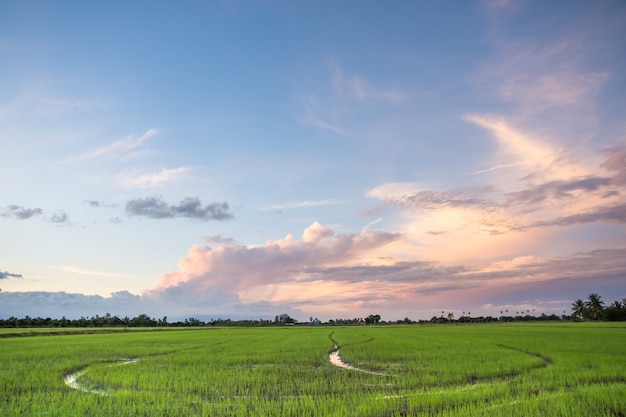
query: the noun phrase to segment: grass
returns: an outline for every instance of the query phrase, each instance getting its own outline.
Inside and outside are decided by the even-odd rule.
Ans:
[[[211,416],[215,415],[312,416],[520,416],[539,415],[562,416],[626,416],[626,327],[618,325],[572,323],[451,326],[387,326],[189,329],[184,331],[172,329],[150,332],[122,332],[1,338],[0,346],[3,361],[0,370],[0,416]],[[340,369],[329,363],[328,352],[339,344],[342,358],[359,370]],[[83,390],[73,389],[65,384],[65,376],[73,373]]]

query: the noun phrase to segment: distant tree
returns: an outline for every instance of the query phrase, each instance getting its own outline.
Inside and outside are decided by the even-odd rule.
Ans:
[[[375,315],[370,315],[366,318],[365,319],[365,323],[368,324],[377,324],[380,322],[381,316],[377,314]]]
[[[603,319],[609,321],[626,321],[626,305],[619,301],[614,301],[613,303],[603,310]]]
[[[287,314],[286,315],[285,313],[278,316],[277,315],[278,320],[278,324],[284,325],[287,324],[292,324],[296,322],[296,320],[292,318]]]
[[[587,300],[585,304],[589,312],[590,319],[600,320],[604,306],[604,302],[599,294],[595,293],[590,293]]]
[[[573,316],[581,319],[585,317],[587,314],[587,307],[585,302],[581,299],[576,299],[572,305],[572,314]]]

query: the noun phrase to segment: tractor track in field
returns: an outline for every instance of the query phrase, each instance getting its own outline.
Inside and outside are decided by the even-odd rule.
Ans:
[[[388,376],[388,374],[376,372],[360,368],[357,367],[343,360],[343,359],[340,355],[340,346],[337,342],[332,336],[335,332],[331,332],[328,337],[333,344],[334,348],[329,353],[329,359],[330,363],[337,367],[348,370],[351,370],[370,374],[382,376]],[[372,338],[364,342],[370,342],[374,340],[374,338]]]
[[[80,382],[79,379],[86,371],[88,367],[84,367],[79,370],[65,374],[64,383],[69,387],[75,390],[95,394],[107,396],[112,394],[103,387],[90,387]],[[139,359],[137,358],[124,358],[110,364],[109,366],[116,366],[123,365],[132,364],[136,363]]]
[[[73,371],[67,372],[64,376],[64,381],[65,385],[72,389],[91,394],[106,396],[115,395],[114,391],[108,390],[104,387],[98,384],[81,382],[81,378],[87,371],[90,365],[87,365]],[[344,360],[340,354],[341,345],[333,337],[334,332],[331,332],[328,336],[333,345],[333,349],[329,350],[328,357],[331,364],[341,369],[353,371],[380,376],[391,376],[390,374],[372,371],[358,367]],[[543,367],[551,366],[554,362],[551,358],[536,352],[529,351],[519,348],[502,344],[497,344],[500,348],[511,350],[543,360]],[[110,367],[137,363],[141,359],[134,357],[128,357],[109,362]],[[389,395],[382,397],[383,399],[402,398],[410,396],[413,394],[401,394],[399,395]],[[164,355],[174,353],[177,351],[161,352],[147,356]],[[477,385],[473,383],[470,388],[466,387],[461,388],[461,390],[471,389]],[[453,390],[443,390],[441,393],[458,390],[458,387]],[[373,341],[373,338],[359,343],[365,343]],[[190,348],[191,349],[197,349],[200,347]]]
[[[532,356],[541,359],[543,362],[545,367],[551,366],[553,364],[553,360],[551,358],[536,352],[533,352],[515,347],[502,344],[498,344],[496,345],[502,348],[519,352],[529,356]]]

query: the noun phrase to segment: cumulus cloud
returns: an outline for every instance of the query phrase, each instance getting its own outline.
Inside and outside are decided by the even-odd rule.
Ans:
[[[384,255],[385,249],[403,240],[403,235],[380,232],[363,231],[357,234],[339,234],[316,221],[304,231],[299,241],[289,235],[280,240],[266,242],[263,246],[221,245],[216,249],[195,245],[191,247],[187,256],[180,261],[178,270],[163,275],[158,285],[143,295],[157,299],[176,300],[194,305],[246,304],[266,302],[290,306],[295,310],[312,311],[319,309],[329,312],[353,314],[383,307],[388,311],[397,311],[403,317],[416,310],[414,304],[419,301],[420,305],[441,309],[445,303],[455,300],[463,306],[472,303],[472,309],[491,302],[497,291],[520,304],[523,300],[514,298],[516,289],[533,287],[534,294],[543,287],[555,288],[564,281],[573,280],[577,290],[595,285],[613,288],[626,271],[626,248],[607,249],[550,257],[526,255],[476,265],[448,263],[431,260],[404,260]],[[553,309],[564,308],[561,303]]]
[[[0,212],[0,216],[7,218],[12,218],[20,220],[27,220],[44,214],[44,210],[40,208],[27,208],[15,205],[8,205]],[[69,224],[69,214],[61,209],[47,214],[47,220],[52,223],[63,224]]]
[[[303,234],[302,241],[306,243],[319,243],[322,239],[334,237],[335,233],[334,231],[321,224],[317,222],[315,222],[306,229]]]
[[[201,200],[196,197],[186,197],[177,205],[168,204],[161,196],[156,197],[149,197],[130,200],[126,204],[126,211],[129,215],[149,217],[154,219],[175,218],[182,217],[207,221],[212,220],[217,220],[219,221],[234,218],[233,214],[229,210],[228,202],[214,203],[203,206]]]
[[[222,245],[215,249],[193,245],[187,256],[179,262],[180,270],[165,274],[162,278],[157,288],[162,289],[183,284],[192,285],[199,291],[216,288],[229,292],[241,293],[259,287],[279,283],[296,281],[306,275],[306,269],[315,266],[332,266],[336,264],[350,264],[370,261],[373,252],[391,242],[402,238],[399,234],[376,232],[365,232],[353,235],[337,234],[319,223],[315,223],[304,231],[302,241],[294,240],[291,235],[276,241],[268,241],[264,246],[250,247],[241,245],[227,246]]]
[[[18,274],[12,273],[5,271],[4,272],[0,271],[0,279],[17,278],[21,279],[22,278],[23,278],[22,274]]]
[[[50,222],[55,223],[61,224],[65,223],[69,223],[69,214],[64,211],[60,210],[58,210],[50,215],[49,220]]]
[[[43,213],[43,209],[39,208],[27,208],[20,206],[14,205],[10,205],[5,207],[2,213],[2,217],[12,217],[16,219],[23,220],[31,218],[35,216],[41,215]]]

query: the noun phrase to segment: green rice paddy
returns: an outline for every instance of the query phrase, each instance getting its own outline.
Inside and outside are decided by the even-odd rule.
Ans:
[[[622,324],[588,323],[541,324],[442,326],[362,326],[344,327],[324,326],[256,328],[171,329],[155,331],[117,331],[99,334],[71,334],[0,338],[0,416],[485,416],[626,416],[626,326]],[[328,354],[339,345],[341,358],[355,369],[344,369],[331,364]]]

